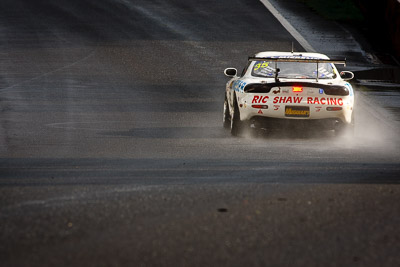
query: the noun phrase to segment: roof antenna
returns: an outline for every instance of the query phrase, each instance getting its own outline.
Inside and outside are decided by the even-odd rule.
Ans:
[[[294,51],[294,42],[292,42],[292,47],[291,52],[293,55]]]

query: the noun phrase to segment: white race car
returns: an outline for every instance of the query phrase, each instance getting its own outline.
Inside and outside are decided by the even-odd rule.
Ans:
[[[334,64],[345,64],[345,60],[333,60],[322,54],[316,53],[269,52],[260,52],[253,57],[249,57],[249,62],[239,77],[235,68],[228,68],[224,70],[225,75],[232,78],[226,84],[223,118],[223,124],[225,128],[230,128],[232,135],[239,135],[247,127],[255,128],[268,129],[288,127],[296,130],[298,125],[309,127],[334,130],[339,133],[349,130],[351,133],[354,126],[354,115],[353,111],[354,101],[354,92],[352,86],[347,81],[354,77],[353,73],[346,71],[339,73]]]

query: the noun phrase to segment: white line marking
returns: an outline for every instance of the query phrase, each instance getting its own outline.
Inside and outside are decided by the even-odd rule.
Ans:
[[[316,51],[307,41],[281,14],[268,0],[260,0],[264,5],[275,17],[282,25],[299,43],[307,52],[316,52]]]

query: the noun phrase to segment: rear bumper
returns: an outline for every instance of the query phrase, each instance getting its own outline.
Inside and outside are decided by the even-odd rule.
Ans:
[[[266,117],[264,116],[254,116],[249,120],[252,125],[257,128],[276,129],[281,129],[304,130],[331,130],[336,128],[338,124],[343,123],[343,121],[339,118],[314,119],[298,120],[287,119]]]
[[[238,96],[238,103],[240,114],[240,119],[243,121],[247,121],[256,116],[275,118],[290,120],[314,120],[335,119],[339,119],[344,123],[351,123],[354,103],[354,96],[331,96],[314,92],[313,96],[306,95],[294,96],[289,93],[285,94],[279,94],[279,96],[274,96],[266,94],[243,94]]]
[[[247,121],[252,119],[255,117],[264,117],[267,119],[276,119],[292,121],[314,121],[335,120],[339,120],[345,123],[351,123],[352,121],[351,116],[352,118],[353,109],[350,105],[342,107],[328,106],[329,107],[317,106],[312,106],[308,107],[308,109],[306,105],[301,106],[300,104],[299,107],[304,107],[309,111],[307,116],[301,116],[303,115],[295,116],[290,116],[285,113],[285,106],[280,106],[275,108],[274,106],[267,106],[266,104],[266,108],[262,109],[253,108],[248,106],[243,106],[240,110],[240,116],[242,121]],[[334,111],[329,111],[330,108],[340,108],[340,110]],[[290,107],[296,108],[296,106],[292,106]]]

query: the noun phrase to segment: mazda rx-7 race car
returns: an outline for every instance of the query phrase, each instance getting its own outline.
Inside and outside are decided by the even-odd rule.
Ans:
[[[322,54],[316,53],[269,52],[261,52],[249,58],[248,64],[239,76],[235,68],[228,68],[224,70],[225,75],[231,78],[227,83],[225,96],[223,116],[223,124],[225,128],[229,128],[233,136],[240,135],[245,128],[274,129],[278,128],[289,129],[298,129],[302,127],[316,129],[335,130],[336,133],[353,132],[354,122],[353,108],[354,104],[354,92],[352,87],[347,81],[354,77],[353,73],[346,71],[339,73],[334,64],[345,64],[345,60],[333,60]]]

